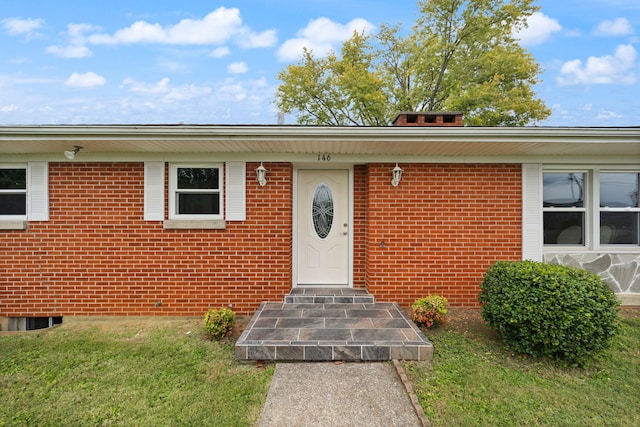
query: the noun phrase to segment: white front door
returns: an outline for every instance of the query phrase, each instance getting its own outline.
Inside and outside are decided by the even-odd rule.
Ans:
[[[297,189],[297,285],[349,285],[349,234],[350,230],[349,217],[349,170],[298,170]]]

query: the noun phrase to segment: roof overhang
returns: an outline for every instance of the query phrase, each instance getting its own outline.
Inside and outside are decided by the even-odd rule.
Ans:
[[[195,125],[54,125],[50,126],[0,126],[0,156],[61,154],[75,145],[83,147],[82,154],[203,153],[295,155],[321,153],[337,155],[375,157],[403,156],[408,157],[484,157],[503,158],[507,157],[574,156],[586,157],[629,156],[637,162],[640,158],[640,128],[480,127],[421,128],[417,127],[352,127]]]

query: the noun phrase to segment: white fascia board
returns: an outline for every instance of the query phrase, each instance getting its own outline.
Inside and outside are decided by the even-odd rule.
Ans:
[[[480,128],[464,127],[430,128],[386,127],[321,127],[299,126],[121,126],[38,126],[0,127],[0,155],[49,154],[46,160],[66,161],[62,153],[76,145],[84,146],[76,161],[94,161],[103,156],[114,160],[121,156],[128,159],[133,155],[155,155],[164,153],[171,156],[194,155],[199,156],[210,153],[244,155],[243,159],[251,161],[251,157],[265,161],[263,153],[283,160],[299,156],[325,152],[364,160],[370,156],[392,156],[394,160],[400,156],[407,158],[452,157],[485,158],[503,162],[510,158],[518,158],[528,162],[539,161],[540,156],[626,156],[637,161],[640,157],[640,128],[550,128],[528,127],[509,128],[503,127]]]

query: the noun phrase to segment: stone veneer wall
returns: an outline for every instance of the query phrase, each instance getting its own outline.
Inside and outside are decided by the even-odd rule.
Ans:
[[[636,305],[640,303],[640,254],[635,253],[547,253],[544,256],[544,262],[552,264],[558,264],[576,267],[591,271],[601,276],[609,286],[622,300],[624,304],[629,304]]]

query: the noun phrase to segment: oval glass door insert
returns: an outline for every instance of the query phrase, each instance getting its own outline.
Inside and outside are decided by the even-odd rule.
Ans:
[[[334,206],[332,194],[329,186],[324,183],[320,183],[315,190],[312,202],[312,220],[316,234],[321,239],[325,239],[329,234],[332,227],[334,215]]]

